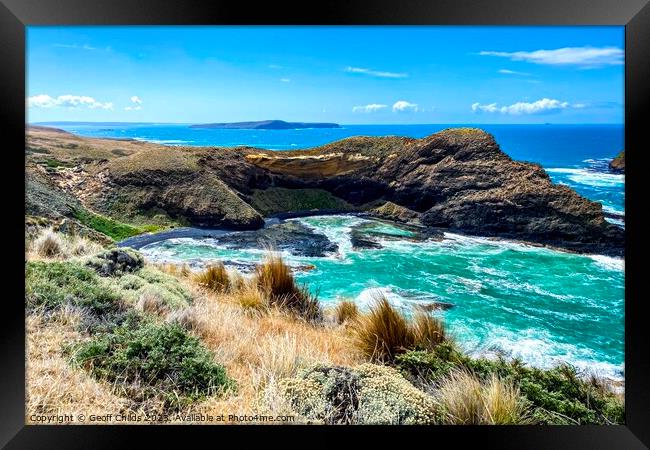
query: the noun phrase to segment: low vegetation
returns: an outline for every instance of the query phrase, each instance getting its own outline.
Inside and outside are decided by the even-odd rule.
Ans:
[[[220,293],[227,292],[230,288],[230,281],[228,273],[223,263],[219,261],[218,263],[209,265],[206,269],[200,272],[194,276],[194,281],[200,285],[215,292]]]
[[[355,210],[354,206],[343,200],[324,190],[318,189],[291,189],[276,187],[263,190],[254,190],[250,202],[251,206],[264,215],[276,214],[277,213],[302,211],[315,209],[326,210]]]
[[[255,278],[258,287],[266,298],[269,305],[279,307],[295,314],[309,321],[316,322],[322,320],[323,316],[322,310],[318,301],[317,297],[311,294],[306,286],[297,286],[290,267],[284,263],[281,257],[273,253],[269,253],[263,262],[256,267]]]
[[[376,298],[368,313],[361,318],[354,331],[357,345],[364,354],[374,361],[387,363],[393,361],[397,355],[411,349],[420,349],[431,350],[446,340],[442,323],[431,315],[424,312],[416,312],[414,320],[409,321],[405,316],[392,306],[384,296]]]
[[[359,311],[358,307],[354,301],[348,300],[344,300],[339,302],[334,309],[334,316],[336,323],[340,325],[347,324],[353,322],[358,319],[359,315]]]
[[[109,237],[117,241],[133,236],[147,232],[153,232],[158,231],[162,228],[157,225],[153,225],[135,226],[123,223],[108,217],[90,211],[86,209],[78,208],[73,211],[74,218],[84,225]]]
[[[277,254],[269,254],[250,276],[243,276],[218,264],[194,274],[187,266],[148,265],[137,252],[129,249],[100,249],[90,246],[78,255],[71,251],[75,238],[45,229],[30,242],[26,272],[26,302],[28,338],[27,414],[49,412],[154,414],[158,421],[189,423],[174,413],[247,414],[284,415],[289,422],[339,424],[619,424],[624,422],[623,400],[599,380],[586,378],[567,365],[545,370],[528,367],[515,360],[474,358],[464,354],[447,334],[441,321],[429,313],[401,311],[379,296],[366,312],[350,300],[325,310],[305,286],[298,286],[290,269]]]
[[[132,401],[144,403],[153,398],[162,397],[163,407],[179,408],[192,401],[201,400],[208,396],[221,393],[226,389],[234,386],[221,365],[215,363],[211,355],[196,337],[191,336],[179,325],[147,322],[143,324],[128,324],[117,327],[109,333],[100,334],[69,349],[73,363],[83,367],[97,379],[111,383],[117,387],[118,394],[129,397]]]

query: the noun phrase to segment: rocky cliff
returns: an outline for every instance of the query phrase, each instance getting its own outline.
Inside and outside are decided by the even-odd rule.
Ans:
[[[613,172],[624,173],[625,171],[625,151],[621,151],[611,162],[610,160],[609,166],[610,170],[615,171]]]
[[[166,147],[161,145],[79,138],[65,133],[31,130],[28,136],[28,159],[38,166],[45,159],[55,159],[60,165],[52,176],[66,178],[66,171],[76,170],[86,178],[64,190],[82,200],[87,207],[111,216],[132,217],[158,212],[199,226],[256,229],[263,225],[262,214],[287,211],[283,204],[310,210],[339,208],[364,211],[386,218],[443,228],[472,234],[507,237],[579,251],[619,255],[623,253],[624,231],[604,220],[601,205],[583,198],[568,187],[554,184],[539,165],[514,161],[500,149],[492,136],[479,129],[460,128],[445,130],[422,139],[391,137],[353,137],[309,150],[276,152],[252,148]],[[38,143],[39,152],[29,152]]]

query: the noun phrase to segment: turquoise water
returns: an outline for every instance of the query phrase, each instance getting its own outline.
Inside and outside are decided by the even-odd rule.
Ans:
[[[623,260],[599,256],[576,255],[500,240],[472,238],[449,234],[441,241],[415,242],[409,238],[411,232],[375,221],[375,231],[382,234],[383,248],[353,251],[350,241],[350,228],[366,219],[350,216],[329,216],[297,219],[339,244],[339,253],[322,258],[299,258],[286,254],[285,258],[292,265],[314,264],[315,270],[296,274],[299,281],[307,283],[325,304],[333,304],[343,298],[351,298],[364,307],[380,292],[408,312],[412,303],[439,301],[455,304],[453,308],[441,313],[454,336],[469,353],[491,355],[498,353],[518,357],[535,366],[548,367],[563,361],[610,378],[622,379],[624,366],[624,279]],[[624,176],[608,172],[607,164],[624,146],[624,128],[619,125],[474,125],[492,133],[503,150],[514,159],[540,163],[556,183],[566,184],[585,197],[601,203],[610,221],[624,228]],[[193,129],[186,124],[56,124],[51,125],[85,136],[138,139],[172,145],[232,146],[247,145],[281,151],[318,146],[346,137],[359,135],[374,136],[396,135],[420,138],[454,125],[345,125],[337,129],[271,130],[239,130]],[[240,263],[256,263],[263,257],[264,250],[235,250],[219,245],[218,239],[174,238],[147,245],[141,249],[150,260],[202,263],[217,259]]]
[[[452,309],[435,313],[443,316],[451,332],[467,352],[478,355],[494,355],[498,353],[521,358],[532,366],[549,367],[563,361],[588,371],[619,379],[623,376],[624,346],[624,283],[623,260],[601,256],[576,255],[502,240],[493,240],[448,234],[440,241],[415,242],[409,239],[410,232],[393,226],[359,217],[345,216],[320,216],[296,219],[340,245],[338,253],[319,258],[295,257],[287,253],[283,256],[292,265],[314,264],[315,270],[297,273],[298,280],[307,284],[324,304],[333,304],[342,299],[352,299],[364,308],[379,294],[383,294],[395,305],[408,311],[413,303],[439,301],[455,304]],[[263,250],[232,250],[219,245],[218,239],[201,239],[179,238],[151,244],[140,249],[148,259],[162,261],[206,261],[218,259],[240,262],[258,262],[263,255]],[[350,241],[350,228],[365,222],[374,223],[376,232],[393,235],[380,239],[384,248],[353,250]]]

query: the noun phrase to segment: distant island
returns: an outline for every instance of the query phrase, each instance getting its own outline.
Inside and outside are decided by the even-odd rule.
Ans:
[[[201,128],[224,129],[266,129],[277,130],[294,129],[317,128],[340,128],[340,125],[335,123],[316,123],[294,122],[288,122],[280,120],[267,120],[263,121],[238,122],[230,123],[217,123],[199,124],[191,125],[190,128]]]

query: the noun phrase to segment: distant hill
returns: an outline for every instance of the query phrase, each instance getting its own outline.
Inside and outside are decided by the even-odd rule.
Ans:
[[[294,122],[288,122],[280,120],[267,120],[263,121],[240,122],[228,123],[219,123],[199,124],[191,125],[190,128],[203,128],[226,129],[269,129],[276,130],[293,129],[316,128],[340,128],[340,125],[333,123],[316,123]]]

